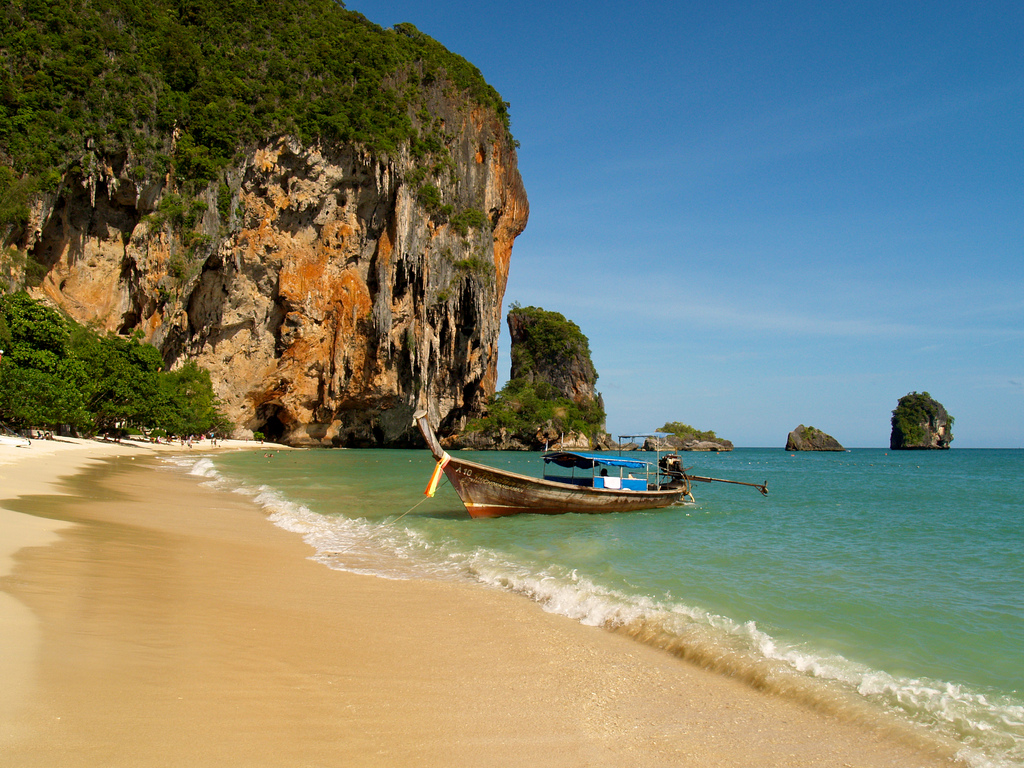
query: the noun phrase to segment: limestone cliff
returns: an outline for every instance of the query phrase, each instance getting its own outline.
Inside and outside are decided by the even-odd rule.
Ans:
[[[412,412],[424,406],[443,430],[461,426],[494,393],[501,308],[513,243],[527,223],[528,205],[510,137],[494,113],[448,100],[437,88],[431,117],[444,123],[455,170],[438,177],[433,196],[423,196],[423,175],[406,150],[393,156],[376,155],[358,145],[305,145],[290,136],[264,142],[245,152],[220,186],[211,185],[188,207],[180,200],[172,178],[137,187],[131,156],[91,157],[86,167],[66,175],[56,190],[33,201],[28,227],[9,234],[6,241],[42,268],[43,276],[33,294],[44,296],[79,322],[122,334],[137,332],[160,349],[169,365],[193,359],[211,371],[216,392],[242,436],[259,429],[270,438],[297,445],[391,445],[407,443]],[[483,216],[457,218],[462,211],[480,212]]]
[[[833,437],[813,427],[806,427],[802,424],[789,433],[785,450],[790,451],[844,451],[843,446]]]
[[[595,392],[597,373],[591,360],[588,340],[579,327],[559,313],[515,305],[507,317],[511,338],[511,376],[501,391],[488,403],[486,416],[471,422],[464,431],[452,433],[442,438],[442,445],[449,448],[512,450],[538,450],[557,447],[569,450],[589,449],[595,441],[604,439],[604,405],[600,394]]]
[[[942,405],[936,401],[926,392],[921,393],[913,392],[899,399],[897,408],[892,411],[890,445],[890,450],[931,449],[948,449],[953,439],[952,428],[954,420]]]
[[[386,30],[334,0],[293,0],[289,3],[152,0],[144,4],[94,0],[84,4],[51,3],[37,13],[11,8],[0,16],[0,291],[26,286],[84,324],[153,342],[171,367],[193,359],[210,370],[218,394],[243,435],[255,430],[290,443],[312,445],[397,445],[412,439],[411,414],[422,405],[442,432],[458,428],[494,393],[501,308],[513,242],[527,222],[528,206],[517,163],[507,104],[473,64],[405,22]]]
[[[597,373],[591,359],[588,341],[576,325],[557,312],[550,312],[534,307],[515,307],[509,312],[507,320],[511,341],[511,366],[510,379],[522,379],[532,383],[546,382],[571,401],[581,403],[594,401],[598,396],[596,389]]]
[[[734,450],[734,445],[731,441],[720,438],[702,438],[691,435],[687,436],[670,435],[664,438],[652,437],[646,438],[642,446],[638,446],[638,450],[651,451],[682,451],[705,452],[728,452]]]

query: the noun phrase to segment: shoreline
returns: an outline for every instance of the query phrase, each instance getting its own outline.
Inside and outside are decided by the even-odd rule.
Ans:
[[[20,676],[9,687],[0,748],[20,765],[160,765],[217,761],[227,765],[579,765],[941,766],[950,763],[860,725],[842,722],[696,667],[631,639],[548,613],[522,597],[460,584],[387,580],[332,570],[308,559],[313,552],[298,536],[272,525],[247,498],[200,486],[201,479],[139,461],[129,451],[59,451],[46,461],[4,463],[6,450],[0,446],[0,541],[23,544],[9,557],[14,573],[0,578],[0,621],[10,627],[17,617],[4,607],[13,600],[37,630],[21,632]]]
[[[3,586],[17,565],[17,554],[23,550],[55,544],[61,540],[61,532],[73,527],[72,523],[37,515],[19,513],[10,509],[12,501],[26,495],[66,495],[65,479],[86,473],[90,466],[110,457],[143,458],[163,453],[182,453],[191,450],[184,445],[126,440],[120,442],[78,438],[31,439],[2,436],[0,440],[0,628],[0,679],[6,682],[0,689],[0,723],[9,722],[20,702],[22,692],[31,686],[31,674],[41,633],[38,619],[26,605],[12,596]],[[206,441],[204,451],[260,449],[267,446],[249,441],[227,440],[214,447]]]

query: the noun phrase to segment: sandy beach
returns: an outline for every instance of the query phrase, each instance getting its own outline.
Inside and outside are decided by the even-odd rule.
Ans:
[[[390,580],[333,571],[308,559],[311,551],[298,535],[276,528],[247,498],[201,486],[200,479],[161,465],[155,452],[183,448],[33,440],[29,448],[0,443],[0,766],[835,766],[925,768],[950,764],[940,755],[892,731],[841,721],[702,669],[616,634],[547,613],[524,598],[465,584]]]

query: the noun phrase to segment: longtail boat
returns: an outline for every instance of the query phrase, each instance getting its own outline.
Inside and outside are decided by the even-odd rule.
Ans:
[[[767,485],[687,475],[677,455],[672,454],[662,457],[655,463],[621,456],[560,451],[551,451],[543,454],[545,469],[543,478],[534,478],[451,456],[442,447],[430,424],[426,411],[420,410],[414,416],[414,424],[418,426],[437,464],[425,493],[433,497],[442,475],[448,479],[472,518],[497,517],[526,513],[548,514],[625,512],[664,508],[688,499],[692,501],[691,481],[732,483],[756,487],[767,496]]]

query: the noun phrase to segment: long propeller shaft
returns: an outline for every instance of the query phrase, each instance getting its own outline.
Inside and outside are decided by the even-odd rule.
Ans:
[[[762,484],[707,477],[691,475],[686,475],[687,478],[693,481],[708,482],[716,482],[743,485],[757,488],[763,495],[768,496],[767,480]]]

